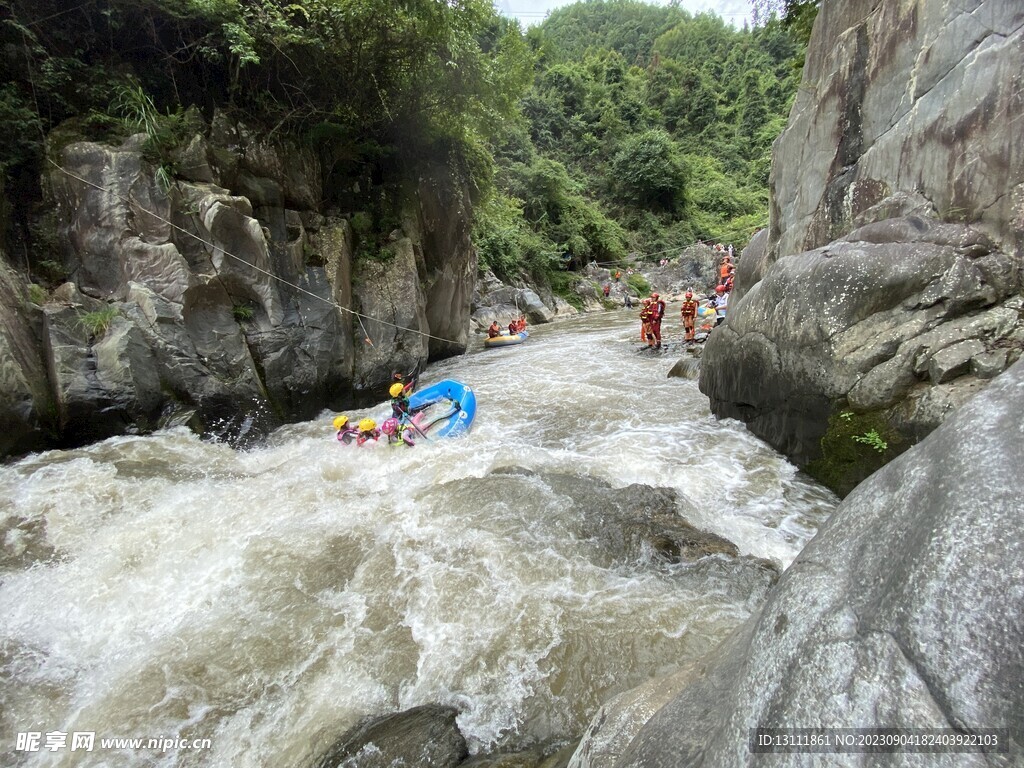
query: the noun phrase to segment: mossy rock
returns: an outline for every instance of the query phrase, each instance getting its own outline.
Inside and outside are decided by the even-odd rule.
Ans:
[[[133,133],[125,126],[124,122],[115,117],[94,111],[82,116],[76,116],[64,121],[49,131],[46,140],[47,154],[56,161],[60,163],[63,150],[71,144],[86,141],[100,142],[115,146],[120,144]]]
[[[576,291],[576,287],[582,282],[581,278],[573,273],[563,272],[552,272],[547,275],[548,284],[553,294],[560,297],[579,311],[583,311],[585,306],[584,300]]]
[[[650,295],[652,289],[650,284],[644,276],[639,273],[635,273],[626,277],[626,284],[639,296],[645,296]]]
[[[910,442],[889,424],[883,412],[877,411],[858,413],[840,407],[831,414],[827,431],[820,441],[822,456],[804,467],[807,473],[842,497],[846,496],[862,481],[910,447]]]

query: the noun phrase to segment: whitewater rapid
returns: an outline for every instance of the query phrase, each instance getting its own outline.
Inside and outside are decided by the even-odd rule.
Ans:
[[[115,438],[83,449],[34,455],[0,468],[3,527],[0,730],[8,765],[304,766],[359,717],[434,702],[454,705],[473,752],[578,737],[600,702],[657,674],[667,673],[712,647],[755,609],[764,592],[749,594],[730,571],[611,553],[585,531],[586,504],[558,476],[581,477],[619,489],[635,484],[672,488],[685,499],[689,522],[735,541],[742,552],[787,566],[835,506],[837,500],[736,423],[716,421],[694,382],[666,376],[679,355],[638,352],[638,322],[622,311],[535,328],[523,346],[474,352],[427,368],[422,382],[454,377],[473,386],[479,413],[469,437],[402,448],[341,446],[334,438],[330,414],[278,430],[263,446],[243,452],[199,439],[181,427],[152,436]],[[209,750],[15,750],[17,733],[91,732],[100,737],[209,738]],[[384,417],[383,404],[347,415]]]

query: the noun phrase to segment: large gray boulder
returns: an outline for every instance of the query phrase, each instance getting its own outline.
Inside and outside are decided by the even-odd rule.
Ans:
[[[389,245],[390,258],[386,261],[362,260],[356,264],[353,280],[354,305],[361,315],[357,322],[361,332],[355,348],[354,388],[380,400],[387,399],[387,387],[380,384],[392,383],[391,376],[393,371],[409,371],[428,358],[428,337],[422,334],[429,329],[416,268],[414,247],[410,238],[402,238]]]
[[[72,443],[82,443],[100,439],[130,431],[155,427],[162,402],[159,379],[155,373],[152,351],[135,324],[121,315],[119,305],[111,305],[101,328],[92,318],[107,310],[107,305],[80,294],[70,282],[55,293],[55,300],[45,306],[43,330],[50,381],[53,387],[58,429]]]
[[[715,651],[659,685],[652,684],[603,712],[591,727],[598,739],[584,739],[572,764],[578,768],[616,765],[648,768],[766,766],[830,765],[1001,766],[1018,765],[1024,738],[1024,549],[1019,469],[1024,463],[1024,362],[1016,364],[917,446],[876,473],[847,497],[782,577],[761,610]],[[819,728],[952,728],[964,732],[1007,727],[1011,741],[1008,754],[865,755],[754,754],[749,748],[751,729],[759,727]],[[627,748],[601,722],[622,722],[627,734],[637,732]],[[658,709],[636,732],[646,710]],[[666,704],[666,685],[676,690]]]
[[[469,189],[466,184],[456,181],[446,166],[427,163],[419,170],[418,183],[407,191],[403,226],[406,234],[412,241],[422,287],[425,328],[429,328],[430,336],[425,337],[431,358],[438,359],[463,353],[468,346],[470,306],[477,273],[477,256],[470,238],[471,218]]]
[[[969,4],[925,2],[921,0],[823,0],[806,56],[803,79],[786,129],[775,145],[771,177],[771,218],[769,250],[773,259],[821,247],[867,221],[934,210],[944,220],[972,223],[999,242],[1012,243],[1020,233],[1024,188],[1024,154],[1019,151],[1019,127],[1024,117],[1024,103],[1018,97],[1024,82],[1024,4],[1002,0],[973,0]]]
[[[945,415],[981,388],[976,371],[1015,362],[1024,346],[1018,262],[974,229],[911,216],[868,225],[827,246],[777,261],[742,300],[730,306],[728,322],[714,331],[705,346],[700,384],[718,415],[742,419],[756,433],[803,465],[819,458],[830,415],[837,409],[876,413],[908,442],[916,441],[935,428]],[[944,395],[940,400],[932,390],[936,386]]]
[[[0,456],[10,453],[36,449],[44,444],[43,432],[55,429],[55,424],[47,416],[52,410],[49,406],[52,401],[44,363],[33,318],[41,315],[40,309],[30,306],[26,293],[26,288],[8,266],[0,249]]]
[[[748,288],[760,281],[767,269],[767,260],[768,229],[760,229],[751,239],[740,255],[736,267],[734,290],[730,293],[730,299],[735,303],[747,292]]]
[[[1024,162],[1016,126],[1024,120],[1024,105],[1018,97],[1024,78],[1024,5],[1003,0],[975,0],[970,6],[903,0],[841,2],[823,0],[809,47],[803,81],[787,127],[775,145],[771,179],[771,226],[743,255],[726,323],[711,334],[699,383],[717,415],[745,420],[750,429],[842,493],[908,445],[918,441],[1020,355],[1024,342],[1020,309],[1024,232]],[[851,419],[890,446],[879,459],[845,455],[850,436],[837,418]]]
[[[171,218],[172,200],[158,185],[151,169],[143,158],[144,135],[136,135],[117,148],[89,142],[72,143],[61,150],[60,161],[71,173],[54,170],[49,174],[49,188],[61,217],[60,239],[64,246],[63,259],[67,273],[84,295],[103,300],[125,300],[128,281],[140,281],[140,274],[154,268],[154,291],[179,290],[172,285],[181,275],[180,266],[172,249],[146,249],[147,244],[163,245],[171,242],[174,229],[166,222]]]

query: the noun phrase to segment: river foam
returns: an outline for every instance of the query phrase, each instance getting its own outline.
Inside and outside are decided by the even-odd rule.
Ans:
[[[459,357],[428,369],[424,383],[451,376],[473,385],[480,411],[469,437],[403,448],[343,446],[333,439],[331,416],[281,429],[264,445],[242,453],[176,429],[147,437],[120,437],[86,448],[32,456],[0,469],[7,569],[0,585],[3,678],[0,723],[10,744],[17,732],[90,731],[100,736],[211,738],[210,751],[16,752],[18,765],[165,765],[302,766],[359,717],[437,701],[460,707],[459,723],[475,751],[578,735],[601,700],[703,653],[748,615],[759,599],[730,568],[669,565],[651,558],[623,559],[586,533],[587,499],[558,481],[560,473],[623,489],[635,483],[673,488],[694,524],[732,539],[743,552],[787,566],[836,501],[736,423],[715,420],[693,382],[665,377],[675,358],[636,352],[634,318],[613,313],[535,329],[526,345]],[[349,416],[386,415],[384,404]]]

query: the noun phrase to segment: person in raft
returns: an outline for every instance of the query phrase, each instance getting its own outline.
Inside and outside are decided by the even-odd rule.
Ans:
[[[409,446],[414,446],[414,442],[411,435],[407,434],[409,427],[400,423],[397,418],[392,417],[387,419],[382,423],[381,432],[386,436],[389,445],[396,445],[402,443]]]
[[[684,328],[684,338],[686,342],[692,342],[695,338],[695,323],[698,307],[698,302],[693,299],[693,294],[691,290],[687,290],[684,301],[681,308],[681,315]]]
[[[415,390],[418,380],[418,364],[410,374],[404,374],[400,372],[393,372],[392,376],[393,382],[402,384],[405,394],[409,395]]]
[[[363,418],[358,424],[358,430],[359,434],[357,438],[357,445],[362,445],[369,440],[377,441],[380,436],[380,430],[378,429],[374,420],[370,418]]]
[[[661,323],[666,310],[666,304],[660,297],[658,293],[652,293],[650,306],[651,308],[650,320],[651,334],[655,343],[655,349],[661,349],[662,345],[661,330]]]
[[[358,435],[358,431],[349,421],[348,417],[344,415],[338,415],[332,422],[337,434],[337,440],[341,441],[347,444]]]
[[[400,419],[411,415],[408,393],[404,385],[396,381],[389,389],[389,394],[391,397],[392,417],[396,419]]]
[[[494,320],[487,330],[488,338],[495,338],[503,334],[497,321],[498,320]]]

